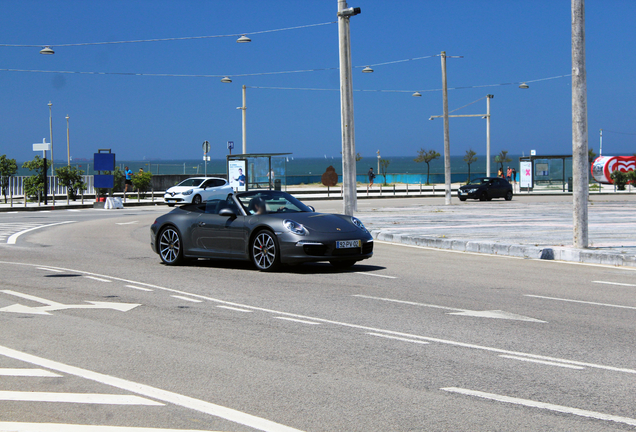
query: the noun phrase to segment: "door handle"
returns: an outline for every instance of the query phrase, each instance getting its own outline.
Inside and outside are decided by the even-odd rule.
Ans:
[[[200,222],[199,221],[198,226],[202,227],[206,225],[205,222]]]

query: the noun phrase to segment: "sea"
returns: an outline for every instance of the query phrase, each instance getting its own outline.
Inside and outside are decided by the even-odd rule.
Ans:
[[[303,158],[290,156],[272,157],[272,168],[277,178],[282,179],[285,185],[320,183],[322,175],[331,165],[341,177],[342,171],[342,157],[319,157]],[[116,165],[121,169],[127,166],[134,172],[138,172],[140,168],[155,175],[167,175],[171,174],[190,175],[226,176],[227,172],[226,159],[212,159],[206,163],[202,160],[187,160],[179,159],[169,160],[158,159],[154,160],[117,160]],[[408,183],[415,184],[427,182],[427,164],[415,162],[413,156],[384,157],[389,162],[386,172],[387,176],[386,181],[390,183]],[[374,157],[366,157],[356,162],[357,180],[365,184],[368,180],[367,174],[372,166],[376,174],[376,183],[384,180],[382,173],[378,168],[378,159]],[[453,182],[466,182],[469,169],[463,156],[451,156],[451,176]],[[443,157],[430,162],[430,172],[429,183],[444,183],[444,164]],[[477,160],[470,165],[470,177],[486,176],[486,156],[477,154]],[[72,160],[71,165],[79,168],[89,175],[95,174],[92,159]],[[255,165],[248,160],[248,170],[265,171],[259,174],[264,177],[267,172],[266,158]],[[561,161],[552,163],[551,174],[560,179],[564,168],[567,176],[571,168],[559,166]],[[519,155],[508,155],[512,161],[504,164],[504,170],[509,166],[519,171]],[[18,163],[19,169],[17,175],[26,176],[35,174],[21,167],[23,163]],[[498,166],[493,160],[491,164],[491,175],[496,175]],[[55,160],[55,166],[65,165],[67,161]]]

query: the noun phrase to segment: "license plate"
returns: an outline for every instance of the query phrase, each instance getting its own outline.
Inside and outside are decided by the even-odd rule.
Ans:
[[[336,244],[336,248],[338,249],[351,248],[360,248],[361,246],[361,240],[348,240],[346,241],[337,241]]]

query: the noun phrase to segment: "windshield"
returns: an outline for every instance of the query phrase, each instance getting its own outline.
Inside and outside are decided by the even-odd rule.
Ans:
[[[272,191],[256,191],[252,192],[242,193],[236,196],[248,215],[253,214],[264,214],[288,212],[311,212],[312,210],[304,204],[292,196],[284,192]]]
[[[195,187],[196,187],[200,185],[204,180],[205,179],[201,179],[191,178],[183,181],[176,186]]]
[[[469,182],[468,184],[473,185],[478,185],[487,184],[491,182],[492,181],[488,178],[477,178],[479,179],[474,179]]]

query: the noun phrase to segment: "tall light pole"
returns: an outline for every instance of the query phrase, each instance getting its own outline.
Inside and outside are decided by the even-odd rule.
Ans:
[[[48,103],[49,111],[49,118],[50,134],[51,154],[51,174],[53,177],[54,173],[54,161],[53,150],[52,129],[52,112],[51,107],[52,109],[52,103],[50,102]],[[45,166],[45,170],[46,172],[46,168]]]
[[[236,108],[242,110],[242,154],[247,154],[246,145],[246,108],[247,110],[246,103],[246,87],[244,84],[242,87],[242,99],[243,103],[241,107]]]
[[[69,168],[70,166],[70,137],[69,120],[69,116],[68,113],[66,117],[67,125],[67,164]]]
[[[339,59],[340,79],[341,111],[343,182],[343,213],[352,216],[357,209],[356,178],[356,163],[353,104],[353,91],[352,84],[349,18],[360,13],[360,8],[348,8],[345,0],[338,0]]]
[[[588,143],[587,110],[586,66],[585,59],[585,15],[584,0],[571,0],[572,28],[572,126],[573,201],[573,242],[575,248],[588,248],[588,195],[589,191],[588,174]]]
[[[446,61],[446,54],[444,50],[441,53],[442,80],[443,94],[443,107],[444,129],[444,150],[445,194],[445,205],[451,205],[451,180],[450,157],[449,123],[448,102],[447,84]]]

